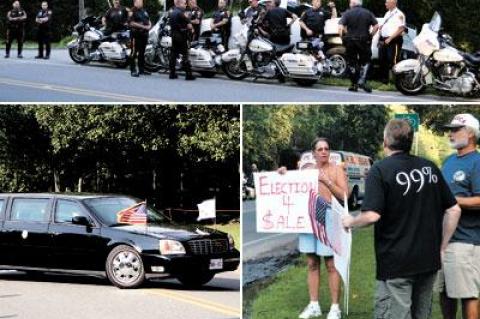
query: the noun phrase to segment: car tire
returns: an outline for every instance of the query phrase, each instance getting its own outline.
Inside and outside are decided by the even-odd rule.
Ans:
[[[183,285],[189,288],[198,288],[204,285],[213,279],[215,275],[215,273],[211,272],[203,272],[201,273],[191,273],[179,275],[178,274],[177,278]]]
[[[142,259],[139,253],[132,247],[125,245],[119,245],[113,249],[108,255],[105,265],[107,277],[112,284],[120,288],[135,288],[141,285],[145,279],[145,271]]]

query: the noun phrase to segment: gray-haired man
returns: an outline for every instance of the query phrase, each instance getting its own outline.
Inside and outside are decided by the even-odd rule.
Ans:
[[[409,154],[413,139],[413,130],[406,120],[391,120],[385,127],[383,144],[386,158],[372,166],[367,178],[365,196],[360,213],[357,217],[348,216],[344,218],[343,225],[348,228],[375,224],[375,250],[377,265],[376,277],[377,281],[374,318],[381,319],[387,318],[402,319],[428,319],[431,313],[432,289],[436,274],[441,265],[441,253],[446,247],[456,227],[460,214],[460,209],[440,171],[431,161]]]

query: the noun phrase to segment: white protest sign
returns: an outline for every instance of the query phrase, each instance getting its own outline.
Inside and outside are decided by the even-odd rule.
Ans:
[[[312,228],[308,213],[308,201],[311,188],[316,191],[318,188],[318,170],[314,169],[300,171],[287,171],[284,175],[277,172],[267,172],[255,173],[254,177],[256,193],[256,216],[257,232],[280,233],[312,233]]]
[[[345,206],[341,205],[333,195],[332,198],[331,208],[332,218],[332,231],[328,234],[332,248],[334,252],[334,264],[342,279],[345,287],[344,292],[344,306],[347,316],[348,314],[349,288],[349,272],[351,255],[352,237],[351,232],[345,230],[342,224],[342,217],[348,215],[347,198],[345,194],[344,199]]]

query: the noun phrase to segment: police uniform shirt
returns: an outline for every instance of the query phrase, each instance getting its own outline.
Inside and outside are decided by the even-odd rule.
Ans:
[[[382,38],[387,38],[391,36],[401,27],[405,27],[406,25],[406,20],[404,14],[398,8],[394,8],[396,9],[389,11],[385,14],[384,19],[382,23],[380,34]]]
[[[268,28],[272,33],[283,33],[288,31],[287,22],[287,18],[292,18],[292,13],[284,8],[279,7],[275,7],[267,11],[265,16],[264,21]]]
[[[365,187],[365,196],[361,208],[361,212],[374,211],[381,216],[374,226],[374,241],[377,266],[376,280],[385,280],[395,278],[401,278],[429,272],[434,272],[440,269],[440,248],[442,239],[443,219],[446,210],[456,204],[456,200],[449,188],[441,172],[434,163],[428,160],[399,151],[373,165],[367,176]]]
[[[131,22],[135,22],[139,24],[148,25],[150,20],[149,17],[148,13],[143,8],[139,9],[133,6],[132,10],[132,14],[129,20]],[[141,34],[148,34],[148,30],[135,28],[136,27],[131,27],[132,31],[132,33]]]
[[[180,8],[176,7],[171,11],[170,16],[170,24],[172,31],[179,31],[183,32],[187,31],[188,27],[187,27],[190,23],[190,19],[186,16],[185,12],[186,11]]]
[[[221,10],[219,10],[215,11],[212,17],[213,19],[213,23],[217,24],[218,23],[224,20],[229,18],[229,13],[226,8]],[[223,25],[218,28],[222,29],[226,27],[226,25]]]
[[[253,21],[258,22],[256,23],[261,23],[265,15],[265,9],[261,6],[260,5],[256,7],[249,7],[244,10],[244,17],[246,20],[248,25]]]
[[[11,14],[9,16],[12,18],[26,17],[26,12],[21,8],[17,9],[15,8],[8,12]],[[8,26],[10,27],[14,27],[14,28],[23,26],[25,22],[25,19],[21,20],[14,21],[8,20]]]
[[[190,16],[190,20],[194,20],[201,19],[203,18],[204,12],[201,8],[197,6],[198,7],[192,8],[188,8],[187,11],[188,12]]]
[[[304,22],[306,26],[314,32],[314,37],[324,33],[325,21],[331,17],[331,12],[322,8],[315,10],[312,8],[310,8],[304,12],[301,17],[300,20]],[[302,38],[307,36],[305,31],[302,27],[301,32]]]
[[[480,196],[480,154],[477,150],[461,156],[454,154],[450,155],[444,162],[442,169],[443,174],[451,190],[455,196],[462,197],[467,197]],[[476,245],[480,245],[480,215],[477,211],[470,209],[462,208],[462,212],[459,223],[451,240],[453,242],[462,242]]]
[[[125,22],[127,22],[128,18],[128,13],[126,9],[126,8],[120,6],[119,8],[112,7],[106,12],[105,16],[107,23],[108,24],[112,24],[108,26],[110,27],[122,27]]]
[[[41,9],[38,13],[36,17],[42,19],[47,18],[49,19],[45,22],[38,24],[39,29],[46,30],[48,30],[49,29],[51,20],[52,12],[50,9],[45,10]]]
[[[370,27],[378,24],[377,20],[373,14],[368,10],[360,6],[356,6],[346,11],[340,20],[339,24],[347,27],[347,37],[354,37],[361,38],[370,37]]]

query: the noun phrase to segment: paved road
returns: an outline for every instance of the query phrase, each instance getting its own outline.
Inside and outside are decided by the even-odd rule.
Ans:
[[[470,102],[473,100],[458,99],[434,96],[406,97],[397,92],[375,92],[371,94],[349,92],[343,87],[326,86],[318,84],[311,88],[302,88],[293,83],[281,84],[275,81],[253,80],[236,81],[228,80],[223,74],[211,79],[202,79],[187,82],[181,79],[173,81],[168,79],[168,74],[155,74],[148,77],[132,78],[127,70],[117,69],[111,66],[97,64],[85,65],[77,65],[71,61],[66,50],[53,50],[51,60],[34,60],[35,50],[26,50],[24,53],[25,59],[21,60],[15,57],[8,59],[0,58],[0,102],[193,102],[199,103],[218,102],[268,102],[272,103],[285,102],[366,102],[370,103],[377,102],[389,103],[394,102],[462,101]]]
[[[244,262],[252,259],[256,259],[262,257],[286,254],[290,252],[296,248],[298,234],[281,234],[261,233],[257,233],[256,226],[255,201],[243,201],[242,224],[242,238],[243,242],[242,249],[242,258]]]
[[[104,279],[92,277],[79,276],[47,275],[39,277],[30,277],[21,272],[3,271],[0,274],[0,318],[71,319],[101,318],[106,319],[130,319],[134,318],[151,319],[176,319],[180,318],[191,319],[223,319],[240,318],[240,283],[238,271],[220,274],[206,286],[198,290],[185,290],[176,280],[160,281],[152,282],[139,289],[127,290],[119,289],[108,284]]]

